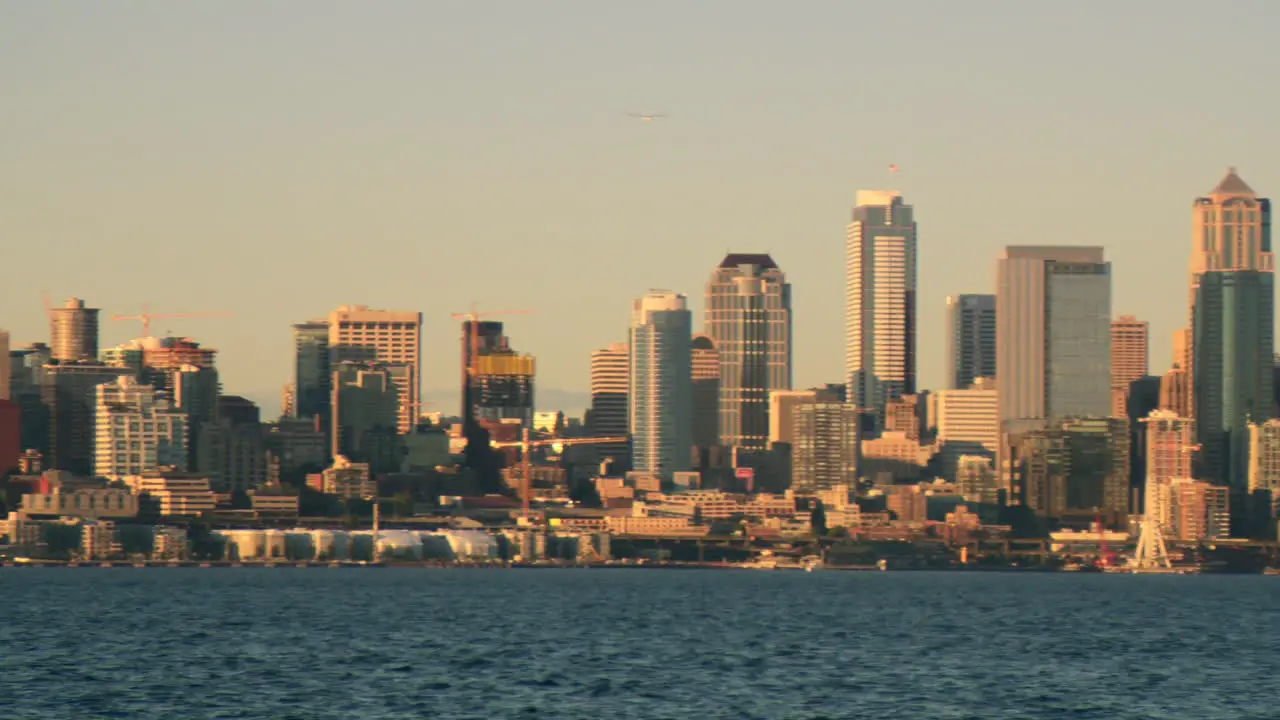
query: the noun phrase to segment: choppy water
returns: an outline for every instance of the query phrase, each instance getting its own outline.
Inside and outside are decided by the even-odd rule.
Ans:
[[[299,718],[682,718],[1280,718],[1280,578],[937,573],[818,573],[600,570],[238,569],[47,569],[0,569],[0,718]]]

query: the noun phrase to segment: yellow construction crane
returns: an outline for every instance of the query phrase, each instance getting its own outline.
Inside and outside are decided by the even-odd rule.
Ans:
[[[554,438],[531,441],[529,428],[525,427],[522,432],[522,440],[518,441],[491,442],[491,446],[497,448],[504,448],[517,447],[521,449],[521,491],[523,516],[528,519],[531,489],[530,466],[530,452],[532,448],[559,445],[578,445],[629,442],[629,437]]]
[[[151,314],[145,304],[142,312],[136,315],[113,315],[110,319],[114,321],[131,320],[137,320],[143,323],[143,337],[151,337],[151,321],[159,319],[194,318],[221,318],[232,317],[234,313],[224,312],[198,313],[175,313]]]

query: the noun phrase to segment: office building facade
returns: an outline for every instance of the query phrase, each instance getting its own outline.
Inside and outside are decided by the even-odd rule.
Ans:
[[[999,261],[997,273],[997,383],[1002,424],[1019,423],[1032,428],[1048,420],[1077,417],[1108,417],[1111,411],[1110,333],[1111,313],[1111,269],[1100,247],[1066,246],[1011,246]]]
[[[916,391],[916,351],[917,227],[912,206],[906,204],[896,191],[859,191],[851,222],[847,227],[846,261],[846,372],[848,379],[848,400],[860,408],[881,412],[887,400]]]
[[[769,392],[791,388],[792,345],[791,340],[791,290],[782,271],[768,254],[729,253],[713,272],[707,284],[704,323],[706,334],[713,340],[719,356],[720,442],[724,446],[758,451],[767,449],[769,428]]]
[[[1111,322],[1111,367],[1112,417],[1126,417],[1131,384],[1147,375],[1149,366],[1149,332],[1148,323],[1128,315],[1122,315]]]
[[[1271,247],[1270,201],[1259,197],[1232,169],[1208,196],[1196,199],[1193,210],[1193,250],[1191,260],[1191,401],[1202,450],[1199,478],[1232,485],[1238,492],[1247,489],[1249,469],[1249,423],[1264,423],[1273,413],[1274,378],[1273,374],[1275,305],[1274,258]]]
[[[691,359],[692,331],[686,296],[674,292],[655,290],[634,301],[632,308],[629,343],[629,424],[632,436],[633,470],[668,478],[675,472],[688,471],[692,464]]]
[[[399,365],[403,370],[394,374],[398,399],[398,432],[406,435],[414,429],[420,411],[421,339],[422,314],[414,312],[379,310],[358,305],[340,307],[328,316],[330,359],[332,367],[342,362],[377,363],[384,365]]]
[[[947,381],[948,389],[965,390],[978,378],[994,378],[997,372],[996,359],[996,339],[997,333],[996,296],[983,294],[964,294],[946,297],[946,337]]]

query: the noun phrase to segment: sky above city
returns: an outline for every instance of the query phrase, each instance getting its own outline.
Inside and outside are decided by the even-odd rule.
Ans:
[[[104,347],[141,334],[139,323],[106,320],[112,313],[231,312],[232,318],[158,320],[152,327],[217,347],[225,392],[251,396],[273,414],[292,371],[291,325],[349,303],[424,313],[424,389],[450,392],[458,380],[458,327],[449,314],[470,308],[536,310],[504,319],[514,348],[537,355],[540,388],[586,392],[591,349],[626,339],[630,301],[652,287],[687,292],[699,328],[705,280],[726,251],[771,253],[793,283],[796,386],[843,380],[844,231],[857,190],[893,186],[915,206],[919,229],[919,372],[925,388],[942,383],[944,298],[950,293],[993,292],[996,257],[1010,244],[1098,244],[1114,264],[1113,308],[1152,322],[1152,372],[1169,367],[1172,331],[1185,321],[1192,199],[1211,190],[1231,164],[1262,195],[1280,194],[1280,145],[1274,141],[1280,59],[1272,49],[1280,2],[1243,0],[1217,5],[1181,0],[1029,2],[674,0],[615,2],[553,0],[157,2],[0,4],[0,236],[5,240],[0,320],[17,345],[49,336],[41,299],[79,296],[103,310]],[[668,115],[649,123],[628,116],[645,111]]]

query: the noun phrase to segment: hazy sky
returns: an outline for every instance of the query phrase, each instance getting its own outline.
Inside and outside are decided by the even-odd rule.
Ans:
[[[448,315],[468,307],[537,309],[507,322],[514,347],[538,355],[541,387],[586,390],[590,349],[625,338],[630,300],[652,286],[687,292],[700,322],[704,282],[725,251],[771,251],[794,285],[796,384],[806,386],[843,378],[844,227],[857,189],[884,186],[890,162],[920,224],[920,371],[926,387],[941,382],[943,302],[948,293],[992,291],[996,255],[1007,244],[1102,244],[1114,264],[1114,309],[1152,321],[1154,371],[1169,365],[1171,332],[1185,319],[1191,200],[1213,187],[1230,164],[1261,194],[1280,194],[1276,35],[1280,2],[1239,0],[1214,4],[1183,0],[894,2],[441,0],[367,3],[300,0],[293,2],[7,2],[0,5],[0,232],[4,245],[0,321],[19,342],[48,339],[40,296],[80,296],[109,313],[230,311],[234,319],[157,321],[156,326],[216,346],[226,391],[255,397],[273,413],[292,369],[290,325],[346,303],[423,311],[426,390],[455,385],[458,329]],[[141,334],[137,323],[104,322],[104,346]],[[647,124],[626,115],[647,110],[670,116]]]

